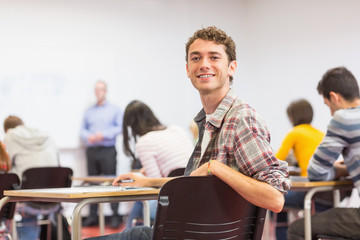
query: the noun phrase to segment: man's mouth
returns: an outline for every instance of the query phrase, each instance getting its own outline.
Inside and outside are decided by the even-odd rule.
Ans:
[[[216,75],[210,74],[206,74],[208,75],[200,75],[197,77],[202,78],[207,78],[215,76]]]

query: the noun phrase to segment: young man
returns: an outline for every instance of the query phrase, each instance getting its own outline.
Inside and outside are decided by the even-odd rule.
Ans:
[[[109,103],[106,98],[107,86],[104,81],[98,81],[95,86],[95,95],[97,100],[96,104],[88,109],[85,113],[80,135],[87,147],[86,151],[88,175],[116,175],[117,155],[116,146],[116,139],[122,130],[122,120],[123,116],[121,110],[116,106]],[[90,213],[88,218],[84,221],[83,226],[89,226],[98,224],[97,209],[97,204],[90,205]],[[111,228],[118,228],[120,221],[118,214],[118,203],[112,203],[111,206],[113,213],[111,220]]]
[[[189,40],[186,46],[186,66],[187,74],[193,85],[199,92],[203,108],[195,118],[200,130],[199,140],[186,168],[185,175],[199,176],[212,174],[220,178],[246,199],[256,205],[277,212],[281,211],[284,203],[284,195],[290,187],[290,183],[288,179],[287,163],[276,159],[270,145],[270,136],[263,120],[251,107],[237,97],[230,87],[233,75],[237,67],[235,49],[235,43],[227,34],[214,26],[197,31]],[[152,239],[152,229],[148,227],[137,227],[128,231],[98,238],[99,239]],[[125,186],[162,186],[170,178],[149,179],[130,173],[116,178],[112,185],[119,185],[116,181],[126,179],[135,179],[134,183],[121,184]]]
[[[325,137],[318,147],[309,163],[308,170],[308,176],[309,180],[322,181],[332,180],[342,176],[350,175],[356,188],[360,193],[360,103],[359,88],[356,80],[350,71],[343,67],[339,67],[327,71],[318,85],[317,89],[319,94],[323,96],[324,102],[329,108],[333,117],[328,126],[327,132]],[[318,234],[323,234],[352,239],[360,239],[360,208],[334,208],[318,214],[312,217],[312,233],[314,237]],[[288,233],[288,239],[295,240],[304,239],[304,220],[300,219],[292,224],[289,228]],[[344,164],[339,164],[335,162],[341,153],[343,156]]]

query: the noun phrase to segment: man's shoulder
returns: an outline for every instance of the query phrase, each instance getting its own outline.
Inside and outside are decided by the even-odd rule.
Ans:
[[[356,122],[360,123],[360,107],[356,107],[358,108],[354,108],[340,109],[336,111],[335,112],[332,119],[336,121],[341,122],[347,123]]]
[[[235,100],[232,106],[229,110],[229,113],[234,116],[240,117],[241,118],[246,117],[250,117],[261,118],[258,114],[256,110],[249,104],[245,101],[239,98]]]

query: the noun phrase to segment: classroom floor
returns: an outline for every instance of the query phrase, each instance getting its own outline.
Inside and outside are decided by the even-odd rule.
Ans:
[[[82,227],[82,237],[83,239],[91,237],[99,236],[100,234],[99,227],[97,226],[92,226],[90,227]],[[124,223],[121,223],[118,229],[113,229],[108,226],[105,226],[105,231],[104,229],[105,235],[106,235],[114,233],[123,231],[124,227]]]
[[[100,234],[99,226],[91,226],[87,227],[82,227],[82,239],[88,238],[91,237],[99,236]],[[110,227],[108,219],[105,219],[105,225],[104,234],[106,235],[123,231],[125,226],[125,223],[123,222],[120,223],[119,228],[115,229],[111,228]]]

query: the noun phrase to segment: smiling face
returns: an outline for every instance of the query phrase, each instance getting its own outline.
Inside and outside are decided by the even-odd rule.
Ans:
[[[217,44],[211,41],[197,39],[190,45],[188,53],[188,59],[186,67],[187,75],[190,79],[193,85],[199,92],[202,95],[214,93],[222,93],[224,96],[230,88],[230,82],[229,77],[233,75],[236,69],[236,62],[235,60],[229,63],[227,55],[225,51],[225,46]]]

